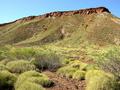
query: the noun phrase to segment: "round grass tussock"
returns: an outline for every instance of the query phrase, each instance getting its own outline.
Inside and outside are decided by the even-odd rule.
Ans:
[[[35,70],[36,70],[36,68],[34,64],[32,64],[28,61],[22,60],[18,60],[20,61],[13,61],[9,62],[6,66],[8,67],[10,72],[15,73],[22,73],[26,71]]]
[[[4,64],[0,64],[0,71],[4,70],[8,70],[8,69]]]
[[[82,62],[78,60],[73,60],[75,61],[70,61],[68,65],[67,63],[67,65],[63,67],[58,69],[57,73],[62,76],[70,78],[73,78],[73,76],[76,71],[83,70],[83,68],[87,66],[87,64]],[[74,77],[75,79],[75,76]],[[81,77],[81,79],[82,79],[82,78]]]
[[[8,71],[0,71],[0,88],[8,88],[13,86],[17,78],[16,77],[16,76]]]
[[[105,71],[97,70],[91,70],[87,72],[86,75],[86,83],[87,85],[86,90],[120,90],[118,88],[118,84],[115,77],[114,76],[114,75],[107,73],[103,72]]]
[[[87,64],[82,62],[78,60],[74,60],[76,61],[72,61],[69,65],[74,68],[79,68],[77,69],[83,70],[83,68],[87,66]]]
[[[104,71],[100,70],[91,70],[87,71],[85,78],[87,82],[91,80],[90,79],[94,76],[101,76],[101,74],[106,74]]]
[[[59,69],[58,69],[57,73],[62,76],[70,78],[72,78],[74,73],[78,70],[78,69],[68,66],[64,66],[66,67],[63,67]]]
[[[82,80],[86,79],[85,78],[86,71],[85,73],[85,71],[81,71],[80,70],[76,71],[73,75],[73,79]]]
[[[10,58],[22,59],[29,60],[35,55],[35,50],[34,49],[29,47],[19,48],[12,47],[9,51],[9,54]]]
[[[34,83],[26,81],[27,82],[25,82],[18,88],[15,90],[45,90],[41,85]]]
[[[4,59],[0,61],[0,64],[2,64],[6,65],[8,62],[13,61],[15,60],[6,59]]]
[[[44,74],[34,71],[29,71],[25,72],[20,75],[19,76],[16,82],[15,87],[16,89],[20,87],[19,86],[23,85],[21,84],[24,83],[26,81],[33,83],[35,83],[43,86],[44,87],[49,87],[54,83],[50,80],[49,79],[45,74]]]

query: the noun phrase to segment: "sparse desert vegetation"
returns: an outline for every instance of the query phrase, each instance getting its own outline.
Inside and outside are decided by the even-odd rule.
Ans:
[[[39,46],[31,47],[22,47],[8,46],[2,47],[0,51],[1,51],[0,58],[1,58],[0,63],[0,70],[1,72],[0,77],[1,85],[0,87],[4,89],[6,87],[10,89],[11,90],[13,89],[18,90],[28,90],[26,89],[34,90],[32,89],[39,90],[46,90],[47,88],[54,87],[55,84],[56,86],[56,82],[50,78],[48,74],[44,73],[46,70],[56,74],[58,78],[59,77],[63,77],[65,79],[69,79],[75,81],[81,82],[85,82],[84,85],[85,83],[84,89],[89,90],[118,90],[120,89],[119,80],[120,82],[119,75],[119,57],[120,51],[119,46],[115,47],[114,46],[110,46],[102,48],[99,48],[99,50],[94,49],[99,47],[92,46],[92,47],[87,46],[87,47],[81,50],[81,48],[75,49],[77,48],[67,48],[61,47],[61,49],[57,47],[59,46],[48,45],[50,46],[38,47]],[[85,57],[88,59],[83,61],[84,60],[73,58],[75,57],[71,58],[72,55],[80,53],[86,53]],[[8,82],[8,78],[10,79]],[[92,61],[88,61],[91,60],[92,58]],[[7,78],[7,81],[3,81],[6,80]]]
[[[0,90],[120,90],[120,48],[119,44],[120,36],[120,24],[115,22],[116,19],[106,8],[102,9],[103,12],[98,11],[89,9],[81,11],[73,11],[73,13],[65,12],[65,16],[62,12],[58,12],[46,14],[41,19],[41,16],[31,17],[24,18],[14,22],[3,25],[0,25]],[[108,11],[103,11],[104,9]],[[57,14],[57,16],[53,16]]]

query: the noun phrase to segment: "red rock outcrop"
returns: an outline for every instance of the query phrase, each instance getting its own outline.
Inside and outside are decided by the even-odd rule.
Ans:
[[[38,19],[52,17],[57,17],[68,16],[78,14],[85,16],[87,15],[96,14],[94,13],[99,14],[105,12],[111,13],[107,8],[103,7],[99,7],[95,8],[83,9],[80,10],[70,11],[53,12],[38,16],[31,16],[22,18],[12,22],[3,24],[0,24],[0,26],[2,26],[16,22],[26,22],[34,19]]]
[[[100,13],[106,12],[110,13],[110,12],[107,8],[103,7],[97,7],[99,8],[94,8],[84,9],[73,11],[69,11],[57,12],[53,12],[42,15],[42,17],[46,18],[47,17],[55,17],[68,16],[77,14],[84,15],[89,15],[95,13],[99,14]]]

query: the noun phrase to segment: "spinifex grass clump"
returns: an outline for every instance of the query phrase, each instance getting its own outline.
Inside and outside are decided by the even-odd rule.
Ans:
[[[7,63],[6,67],[7,66],[10,72],[15,73],[22,73],[26,71],[35,70],[36,70],[36,69],[35,65],[30,63],[29,61],[19,60],[17,61],[12,61],[8,63]]]
[[[0,71],[4,70],[8,70],[8,69],[4,64],[0,64]]]
[[[4,59],[0,61],[0,64],[3,64],[5,65],[9,62],[14,61],[16,60],[10,59]]]
[[[86,75],[86,83],[87,85],[86,90],[119,90],[120,88],[119,88],[115,77],[114,76],[114,75],[107,73],[103,72],[105,71],[97,70],[91,70],[87,72]]]
[[[68,66],[79,69],[79,70],[83,70],[87,65],[87,64],[82,62],[78,60],[73,60],[75,61],[71,61],[68,65]]]
[[[75,79],[80,80],[86,79],[85,78],[85,71],[84,70],[87,65],[87,64],[81,62],[77,60],[73,61],[69,62],[70,63],[65,66],[59,69],[58,69],[57,73],[62,76]]]
[[[26,87],[30,87],[28,86],[27,85],[31,85],[33,82],[34,87],[33,85],[33,87],[31,86],[31,88],[34,88],[35,85],[35,88],[41,87],[38,85],[40,85],[44,87],[49,87],[53,85],[53,82],[45,75],[41,73],[34,71],[28,71],[23,73],[18,77],[18,78],[15,85],[15,89],[18,90],[20,89],[18,88]],[[25,84],[26,84],[26,86],[24,85]]]
[[[31,57],[32,59],[35,55],[36,54],[36,50],[34,48],[30,47],[16,48],[12,47],[8,52],[7,57],[8,55],[8,58],[16,59],[20,59],[31,60]]]
[[[79,69],[68,66],[66,66],[61,68],[57,71],[58,74],[65,77],[72,78],[74,73]]]
[[[11,90],[12,90],[13,87],[16,80],[16,76],[8,71],[0,71],[0,88],[1,90],[5,90],[9,88],[11,88]]]
[[[86,79],[85,78],[86,71],[85,73],[85,71],[81,71],[80,70],[76,71],[73,75],[73,79],[82,80]]]
[[[25,81],[21,86],[16,89],[17,90],[45,90],[41,85],[34,83],[30,83],[32,82]]]

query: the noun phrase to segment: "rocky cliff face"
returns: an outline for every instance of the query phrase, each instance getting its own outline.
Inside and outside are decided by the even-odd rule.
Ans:
[[[38,19],[52,17],[57,17],[68,16],[72,15],[79,14],[83,16],[94,14],[97,13],[95,14],[99,14],[105,12],[110,13],[110,12],[107,8],[103,7],[99,7],[95,8],[83,9],[80,10],[70,11],[53,12],[38,16],[31,16],[19,19],[15,21],[9,23],[1,24],[0,25],[1,26],[2,26],[16,22],[22,22],[29,21],[34,19]]]
[[[77,14],[84,15],[89,15],[95,13],[99,14],[100,13],[106,12],[110,13],[110,12],[107,8],[103,7],[97,7],[99,8],[94,8],[84,9],[73,11],[57,12],[53,12],[42,15],[42,17],[46,17],[44,18],[49,17],[55,17],[68,16]]]

